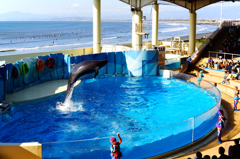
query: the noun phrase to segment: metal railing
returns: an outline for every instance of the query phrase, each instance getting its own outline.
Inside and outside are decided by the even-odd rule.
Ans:
[[[135,31],[136,33],[140,33],[149,34],[149,30],[148,32],[149,28],[149,24],[147,23],[136,23],[135,26]]]
[[[214,39],[216,35],[220,32],[223,26],[233,26],[234,23],[231,21],[224,21],[218,29],[211,34],[208,38],[210,39]],[[192,60],[194,60],[198,55],[201,50],[205,48],[209,45],[210,41],[207,42],[198,49],[198,51],[195,51],[191,56]],[[181,65],[180,72],[182,72],[186,70],[189,66],[189,65],[187,61]]]
[[[219,58],[221,55],[223,59],[229,59],[234,60],[234,58],[239,57],[240,59],[240,54],[229,53],[223,52],[209,51],[209,56],[207,57],[218,58]]]
[[[176,58],[172,58],[165,60],[165,65],[168,64],[179,62],[180,62],[180,57],[174,57]]]

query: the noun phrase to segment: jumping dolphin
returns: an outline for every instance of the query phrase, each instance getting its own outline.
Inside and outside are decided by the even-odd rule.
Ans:
[[[94,79],[98,74],[100,69],[108,63],[108,60],[102,60],[98,61],[95,60],[91,61],[85,61],[80,63],[75,66],[70,75],[68,82],[67,90],[64,103],[59,103],[57,104],[64,105],[69,102],[72,95],[73,90],[75,82],[82,76],[86,74],[94,73],[95,71],[95,74]]]

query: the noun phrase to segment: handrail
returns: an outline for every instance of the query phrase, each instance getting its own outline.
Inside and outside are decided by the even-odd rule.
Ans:
[[[217,55],[222,54],[224,55],[224,58],[222,59],[226,59],[226,55],[231,55],[233,61],[233,56],[236,55],[234,56],[239,56],[240,58],[240,54],[229,53],[223,52],[209,51],[209,56],[209,57],[213,57],[214,56],[210,56],[211,53],[216,54],[216,58],[219,58],[219,56]]]
[[[223,22],[216,31],[215,31],[208,37],[212,39],[215,38],[215,37],[221,30],[223,26],[232,26],[234,25],[234,21],[223,21]],[[189,66],[187,61],[183,64],[182,65],[180,71],[180,72],[184,72],[187,71],[188,66]],[[198,51],[194,52],[191,56],[191,57],[194,63],[195,61],[196,63],[195,59],[200,51]],[[199,50],[204,48],[209,45],[210,41],[206,42],[208,43],[204,43],[206,44],[202,46]]]

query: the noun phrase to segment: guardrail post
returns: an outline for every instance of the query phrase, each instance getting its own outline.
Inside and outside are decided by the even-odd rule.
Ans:
[[[193,121],[192,125],[193,125],[192,138],[192,142],[194,142],[194,128],[195,124],[194,126],[195,121],[193,116]]]

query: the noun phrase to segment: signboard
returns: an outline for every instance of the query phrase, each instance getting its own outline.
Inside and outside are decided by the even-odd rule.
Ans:
[[[159,61],[158,64],[163,67],[161,68],[164,69],[165,69],[165,46],[159,46],[157,47],[158,53],[158,57]]]

